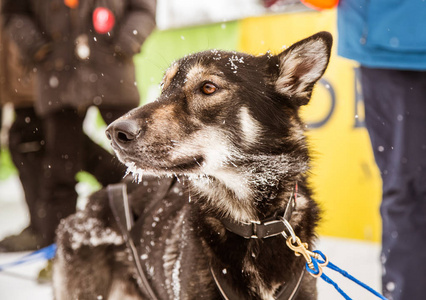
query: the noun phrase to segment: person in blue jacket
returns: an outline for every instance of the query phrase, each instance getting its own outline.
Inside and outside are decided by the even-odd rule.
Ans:
[[[376,161],[381,173],[383,185],[383,193],[381,206],[382,226],[382,255],[383,273],[382,277],[383,293],[387,298],[397,300],[413,300],[426,298],[426,120],[426,0],[341,0],[338,7],[338,55],[358,61],[360,65],[360,76],[365,107],[365,119]]]

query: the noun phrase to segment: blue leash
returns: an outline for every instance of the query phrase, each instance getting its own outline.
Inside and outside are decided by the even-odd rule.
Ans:
[[[321,271],[320,269],[320,265],[324,266],[325,264],[329,268],[337,272],[359,285],[373,294],[379,298],[383,300],[389,300],[383,296],[369,286],[355,278],[346,271],[338,267],[329,261],[327,262],[326,256],[319,250],[312,251],[318,254],[321,258],[312,257],[313,268],[309,267],[307,262],[305,266],[308,272],[314,275],[318,275]],[[323,272],[320,277],[326,282],[330,284],[347,300],[353,300],[338,286],[339,285],[324,273]]]
[[[54,258],[56,251],[56,244],[52,244],[48,246],[30,253],[17,260],[16,261],[4,264],[0,264],[0,272],[6,269],[7,268],[19,265],[25,264],[43,259],[48,260]]]

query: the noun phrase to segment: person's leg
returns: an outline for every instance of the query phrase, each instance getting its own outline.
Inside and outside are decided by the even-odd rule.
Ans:
[[[84,149],[83,160],[83,170],[93,175],[100,184],[105,187],[110,184],[119,182],[124,177],[126,168],[112,154],[96,143],[86,135],[84,135],[83,145]]]
[[[103,148],[92,141],[89,137],[85,136],[84,141],[84,149],[86,149],[83,160],[84,162],[84,170],[90,173],[104,186],[110,184],[119,182],[125,174],[126,167],[119,162],[117,158]],[[107,125],[116,119],[128,112],[130,109],[123,108],[121,109],[100,109],[100,113]]]
[[[426,252],[420,249],[426,248],[426,91],[426,73],[403,71],[372,69],[361,67],[361,79],[365,106],[366,122],[377,164],[381,172],[383,184],[383,194],[381,206],[381,213],[383,225],[382,242],[383,284],[383,291],[386,297],[396,300],[423,299],[426,292],[426,286],[422,283],[426,275]]]
[[[76,180],[75,177],[76,173],[82,169],[82,154],[83,132],[82,127],[83,117],[72,109],[66,109],[59,112],[51,114],[45,117],[44,121],[45,143],[45,155],[43,159],[43,172],[40,185],[40,201],[38,201],[37,210],[38,217],[35,223],[36,227],[42,234],[46,244],[54,242],[55,230],[61,219],[66,217],[76,211],[77,193],[75,189]]]
[[[21,233],[4,238],[0,243],[0,251],[4,252],[25,251],[35,250],[41,247],[39,234],[33,226],[34,222],[37,217],[36,204],[38,200],[38,194],[39,180],[41,172],[41,162],[44,150],[42,144],[43,138],[41,120],[36,116],[33,106],[26,108],[19,108],[15,109],[15,119],[9,131],[9,148],[12,160],[18,170],[20,179],[24,192],[25,198],[29,211],[30,221],[29,226],[24,229]]]
[[[35,205],[38,198],[39,177],[42,168],[41,162],[44,150],[43,143],[43,134],[41,120],[37,116],[32,106],[27,108],[19,108],[15,109],[15,120],[10,129],[9,134],[9,148],[12,160],[18,170],[25,196],[25,199],[28,206],[30,218],[30,227],[37,215]]]

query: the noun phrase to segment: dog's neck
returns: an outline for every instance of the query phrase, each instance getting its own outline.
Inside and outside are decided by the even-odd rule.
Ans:
[[[207,210],[215,210],[218,215],[224,216],[239,222],[259,221],[272,215],[278,210],[284,210],[291,192],[293,191],[295,182],[304,180],[304,175],[308,169],[308,165],[307,160],[289,161],[287,157],[283,155],[277,155],[275,156],[254,156],[250,157],[250,161],[246,160],[233,165],[228,168],[224,168],[190,182],[192,192],[202,199]]]

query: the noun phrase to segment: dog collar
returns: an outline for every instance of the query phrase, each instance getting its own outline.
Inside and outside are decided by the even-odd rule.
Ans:
[[[221,221],[227,230],[238,235],[247,239],[256,238],[266,238],[276,236],[281,234],[285,234],[286,229],[291,232],[288,228],[289,228],[289,221],[294,210],[295,210],[298,187],[297,182],[290,197],[283,215],[279,216],[277,212],[271,217],[261,221],[241,222],[237,222],[228,217],[221,218]]]

